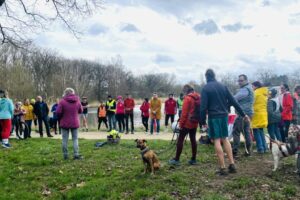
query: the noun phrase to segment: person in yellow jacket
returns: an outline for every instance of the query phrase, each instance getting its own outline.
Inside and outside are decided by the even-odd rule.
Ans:
[[[101,127],[101,123],[104,122],[105,125],[107,130],[108,130],[107,120],[106,115],[106,111],[105,104],[102,102],[101,102],[98,108],[98,112],[97,110],[98,116],[98,131],[99,131]]]
[[[265,138],[264,132],[264,128],[267,128],[268,124],[267,102],[268,100],[268,88],[263,86],[259,81],[256,81],[252,83],[252,84],[254,92],[254,105],[253,103],[254,112],[252,120],[252,126],[254,135],[256,142],[257,152],[260,153],[264,153],[268,151],[268,149]]]
[[[157,93],[153,93],[153,97],[150,101],[150,115],[151,119],[150,134],[153,134],[153,127],[155,122],[156,124],[156,130],[157,134],[159,134],[160,128],[161,110],[161,105],[162,105],[161,101],[158,97]]]
[[[24,118],[26,125],[27,123],[28,129],[26,136],[29,138],[31,138],[31,130],[32,122],[34,119],[33,107],[30,103],[29,99],[25,99],[24,104],[22,107],[22,108],[25,112]],[[26,138],[25,136],[24,138]]]

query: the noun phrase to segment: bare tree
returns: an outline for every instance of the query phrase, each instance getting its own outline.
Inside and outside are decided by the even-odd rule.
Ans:
[[[91,15],[95,11],[100,8],[103,4],[102,0],[0,0],[0,39],[1,43],[9,43],[19,47],[28,44],[28,35],[34,33],[40,32],[51,26],[51,23],[57,21],[63,23],[66,28],[77,38],[80,32],[76,26],[75,21],[81,18],[84,18]]]

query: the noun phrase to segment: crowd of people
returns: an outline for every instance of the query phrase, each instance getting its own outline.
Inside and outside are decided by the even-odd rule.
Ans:
[[[223,147],[229,159],[228,173],[236,173],[236,168],[234,162],[235,158],[239,156],[240,138],[242,132],[246,145],[244,156],[252,156],[252,144],[255,138],[257,153],[263,154],[269,151],[264,132],[267,127],[269,138],[283,142],[287,140],[290,123],[300,125],[300,84],[295,87],[294,94],[290,93],[288,84],[280,85],[280,92],[275,88],[269,88],[259,81],[249,83],[247,76],[243,74],[239,76],[237,81],[240,88],[235,95],[232,95],[226,86],[216,80],[214,70],[208,69],[205,74],[207,82],[199,95],[191,85],[185,85],[178,99],[174,100],[174,95],[170,94],[164,103],[165,127],[168,128],[169,124],[174,122],[177,113],[179,120],[178,127],[180,131],[177,142],[176,156],[168,162],[172,165],[179,165],[184,139],[188,133],[192,148],[192,156],[188,163],[193,165],[197,163],[196,157],[197,149],[196,134],[198,126],[208,130],[209,138],[213,140],[220,168],[218,172],[221,176],[227,174],[225,165]],[[43,137],[43,127],[45,127],[47,136],[52,137],[49,128],[53,128],[55,134],[61,134],[63,139],[62,146],[64,159],[68,159],[68,151],[67,146],[70,131],[72,135],[74,154],[74,160],[83,158],[79,153],[78,140],[78,130],[80,126],[80,114],[83,121],[83,131],[88,131],[88,112],[89,104],[86,97],[79,98],[71,87],[64,90],[63,99],[58,99],[50,109],[41,96],[37,96],[36,99],[25,99],[23,103],[18,101],[14,106],[6,91],[0,91],[0,119],[2,146],[10,149],[9,136],[14,130],[14,124],[21,120],[27,124],[28,128],[23,138],[30,138],[32,126],[38,126],[38,133]],[[135,101],[130,94],[126,94],[125,100],[119,95],[115,100],[110,94],[105,102],[101,102],[97,110],[98,124],[99,131],[103,122],[108,132],[115,130],[127,134],[134,134],[134,115]],[[162,102],[157,93],[153,93],[152,99],[145,98],[140,108],[141,114],[141,120],[146,132],[160,134],[160,122],[162,115]],[[230,106],[234,107],[237,115],[233,126],[233,146],[228,139],[228,118]],[[49,121],[49,112],[53,113]],[[298,160],[300,152],[300,147],[298,147]]]

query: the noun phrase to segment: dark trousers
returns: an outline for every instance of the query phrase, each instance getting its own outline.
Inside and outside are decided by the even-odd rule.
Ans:
[[[116,114],[116,119],[118,123],[119,131],[119,132],[123,132],[125,129],[125,124],[124,119],[125,115],[123,114]]]
[[[242,131],[244,138],[245,138],[246,146],[248,153],[251,153],[251,146],[252,144],[250,130],[250,122],[248,122],[244,121],[242,117],[238,116],[234,123],[232,135],[233,135],[233,154],[237,154],[239,149],[240,143],[240,134]]]
[[[192,160],[196,160],[197,147],[196,136],[196,132],[197,128],[193,129],[182,128],[180,131],[179,136],[177,141],[177,145],[176,154],[175,160],[179,160],[180,158],[181,152],[182,154],[183,144],[186,136],[188,133],[190,138],[192,150]]]
[[[133,134],[134,128],[134,117],[133,113],[128,113],[126,114],[125,115],[126,128],[126,132],[129,132],[129,119],[130,117],[131,127],[131,131]]]
[[[31,132],[32,120],[25,120],[25,124],[26,123],[28,128],[26,132],[27,132],[26,135],[26,137],[31,137]]]
[[[58,132],[59,130],[59,134],[61,134],[60,129],[60,128],[57,127],[59,127],[58,123],[58,119],[54,118],[53,119],[53,127],[52,127],[54,130],[55,134],[57,134],[57,128],[59,129]]]
[[[288,137],[288,133],[291,121],[287,120],[284,120],[283,123],[280,124],[280,130],[281,138],[283,142],[286,142],[286,138]]]
[[[43,133],[43,121],[46,129],[47,136],[50,136],[50,132],[49,121],[47,116],[43,117],[40,117],[38,118],[39,132],[42,137]]]
[[[165,119],[165,126],[168,126],[169,117],[171,120],[171,125],[174,121],[174,116],[176,115],[170,114],[166,114]]]
[[[146,117],[142,116],[142,123],[146,130],[147,133],[148,131],[148,125],[149,117]]]
[[[108,129],[107,118],[105,117],[99,117],[98,120],[98,130],[100,130],[101,124],[103,121],[106,127],[106,129]]]

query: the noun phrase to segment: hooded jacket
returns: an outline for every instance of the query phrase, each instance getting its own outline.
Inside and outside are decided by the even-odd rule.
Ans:
[[[79,114],[83,112],[83,107],[82,109],[81,103],[78,96],[71,94],[72,95],[64,96],[63,98],[59,103],[57,109],[56,108],[56,113],[58,117],[60,126],[62,128],[68,129],[69,128],[79,128],[80,124],[79,118]]]
[[[260,87],[262,88],[257,88],[254,92],[254,112],[252,120],[252,128],[266,128],[268,124],[267,102],[268,100],[268,91],[267,87]]]
[[[149,117],[149,110],[150,106],[149,102],[144,101],[142,105],[140,107],[141,113],[143,118],[144,117]]]
[[[194,92],[185,96],[183,102],[182,108],[182,112],[180,118],[179,124],[181,128],[194,129],[198,127],[198,122],[191,121],[189,118],[194,112],[195,110],[195,103],[193,102],[200,100],[200,96],[198,93]]]
[[[286,120],[288,121],[292,120],[293,116],[292,118],[293,102],[293,100],[291,94],[288,92],[287,92],[283,94],[282,101],[282,113],[281,111],[282,120]]]
[[[5,98],[1,98],[0,101],[0,119],[11,119],[13,118],[14,106],[12,100]]]
[[[175,115],[177,111],[177,105],[176,101],[172,98],[169,98],[169,99],[165,101],[165,114],[170,115]]]
[[[128,114],[132,114],[135,106],[135,103],[133,98],[126,98],[124,102],[125,109],[125,113]]]
[[[161,106],[162,104],[160,99],[158,98],[152,98],[150,101],[150,107],[151,115],[151,119],[156,119],[160,120],[161,118]]]

